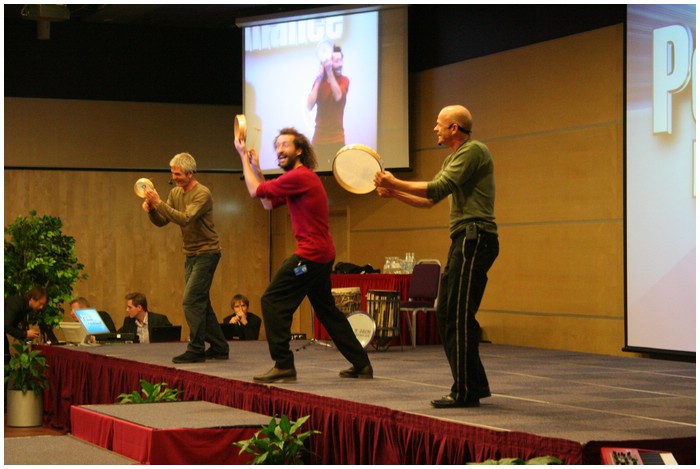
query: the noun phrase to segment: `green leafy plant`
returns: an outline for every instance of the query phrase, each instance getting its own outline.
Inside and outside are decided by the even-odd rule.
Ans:
[[[37,217],[35,210],[31,210],[28,217],[19,217],[5,228],[4,259],[4,289],[5,297],[24,294],[37,285],[47,289],[48,303],[41,311],[33,313],[29,318],[29,324],[38,323],[44,334],[58,325],[63,319],[62,304],[71,298],[74,285],[80,280],[87,279],[87,274],[83,273],[84,265],[78,262],[75,253],[75,239],[62,233],[63,224],[60,218],[48,215]]]
[[[273,417],[269,424],[256,433],[251,439],[238,441],[232,444],[241,448],[239,454],[246,452],[256,456],[247,464],[303,464],[302,457],[308,451],[304,444],[310,436],[321,433],[320,431],[312,430],[296,434],[310,416],[302,417],[292,424],[287,416],[282,416],[278,423],[276,417]]]
[[[490,459],[480,463],[469,463],[467,464],[480,465],[551,465],[560,465],[564,463],[561,460],[552,456],[543,456],[532,458],[526,461],[521,458],[503,458],[498,460]]]
[[[179,395],[183,392],[180,390],[167,387],[167,383],[164,382],[155,384],[149,383],[148,381],[140,379],[141,391],[134,391],[130,393],[123,393],[118,396],[119,402],[121,404],[142,403],[165,402],[174,402],[180,400]]]
[[[12,345],[16,352],[10,359],[8,365],[5,365],[5,382],[8,383],[8,388],[14,390],[20,390],[25,394],[30,391],[40,394],[50,385],[46,373],[48,366],[46,359],[39,350],[32,350],[30,345],[22,343],[18,343]]]

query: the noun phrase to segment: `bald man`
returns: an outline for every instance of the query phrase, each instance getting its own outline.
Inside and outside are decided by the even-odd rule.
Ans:
[[[472,115],[464,106],[452,105],[441,109],[434,128],[438,144],[449,148],[451,152],[444,161],[441,169],[431,181],[410,181],[400,180],[387,171],[376,173],[374,182],[381,197],[392,198],[417,208],[430,208],[450,195],[450,231],[451,243],[443,276],[438,300],[437,319],[441,338],[454,380],[450,394],[430,402],[435,408],[479,407],[481,398],[490,396],[489,384],[479,356],[480,327],[476,317],[486,286],[488,271],[498,255],[499,243],[494,213],[495,192],[494,165],[490,152],[486,145],[472,138]]]

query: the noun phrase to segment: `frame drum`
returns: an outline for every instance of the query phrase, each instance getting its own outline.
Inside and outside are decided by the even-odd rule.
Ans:
[[[351,144],[343,147],[339,150],[334,158],[332,170],[335,178],[341,187],[350,192],[356,194],[366,194],[375,190],[374,177],[377,172],[383,171],[383,164],[380,156],[372,148],[359,144]]]
[[[358,340],[363,348],[370,344],[374,337],[376,329],[375,323],[372,317],[365,312],[357,311],[346,316]]]
[[[141,178],[136,181],[134,186],[134,190],[137,196],[141,198],[145,198],[145,189],[154,189],[154,186],[151,180],[146,178]]]
[[[234,123],[234,136],[236,140],[241,139],[239,140],[246,141],[247,123],[246,119],[244,114],[240,114],[235,116]]]

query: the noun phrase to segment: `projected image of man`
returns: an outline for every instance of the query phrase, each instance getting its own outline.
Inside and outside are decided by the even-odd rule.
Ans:
[[[347,95],[349,88],[349,79],[342,74],[343,64],[343,53],[341,47],[334,45],[331,56],[322,62],[308,98],[308,109],[312,110],[316,106],[315,130],[312,142],[317,154],[320,159],[331,160],[339,149],[345,145],[345,135],[343,121]]]

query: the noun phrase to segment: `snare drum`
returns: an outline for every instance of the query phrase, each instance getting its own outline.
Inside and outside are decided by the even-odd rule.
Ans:
[[[363,348],[370,344],[374,337],[376,329],[376,326],[374,321],[370,315],[364,312],[357,311],[348,315],[347,318],[358,340]]]
[[[361,291],[359,287],[349,287],[347,288],[333,288],[331,292],[334,298],[336,307],[346,315],[353,312],[361,310]]]

